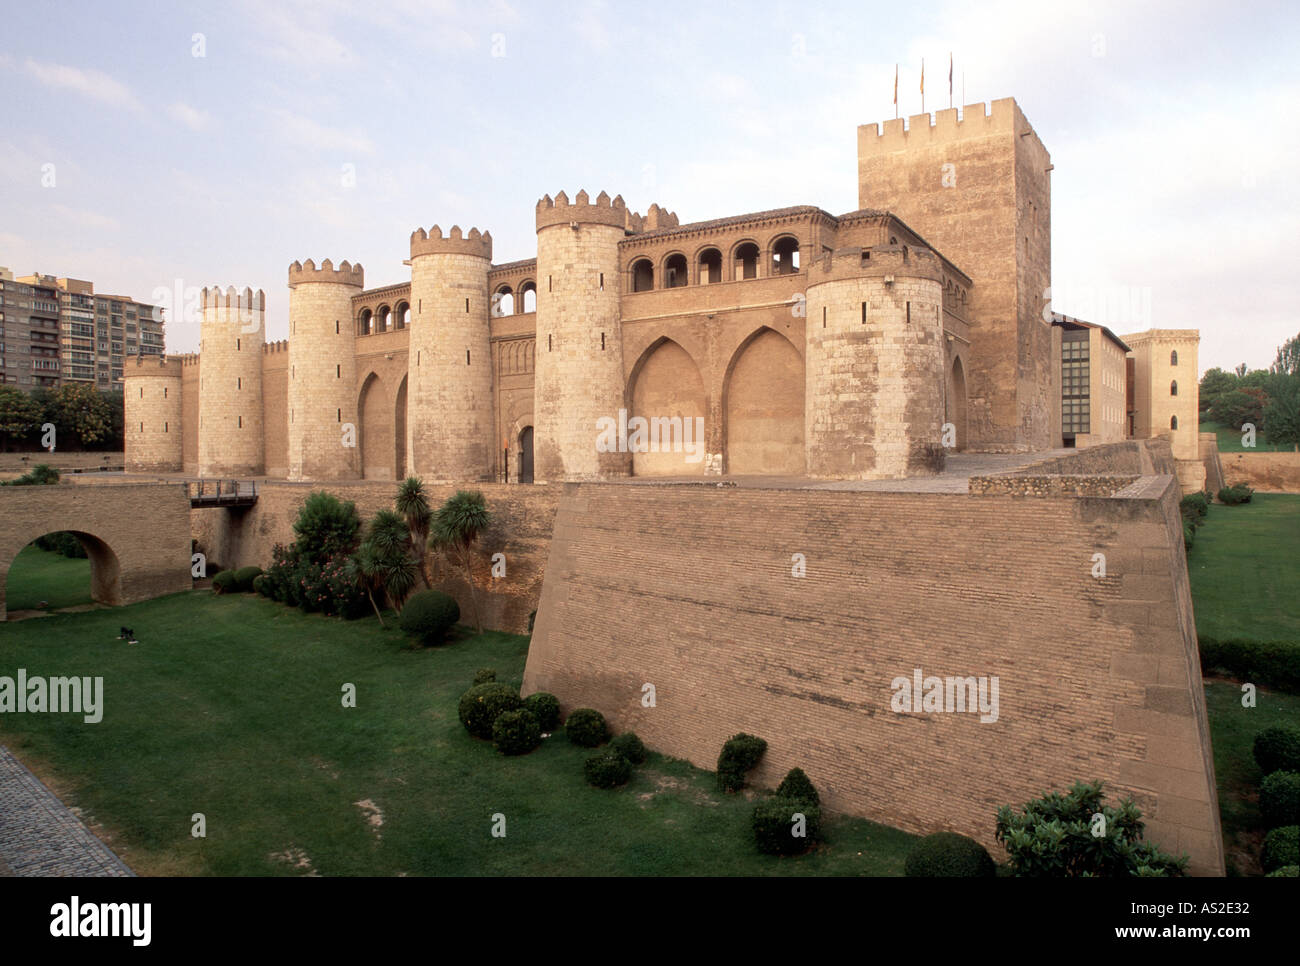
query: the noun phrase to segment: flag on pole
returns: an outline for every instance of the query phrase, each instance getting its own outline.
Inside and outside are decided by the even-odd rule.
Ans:
[[[922,112],[925,113],[924,92],[924,59],[922,58],[920,81],[920,89],[922,105]]]
[[[894,85],[893,100],[896,117],[898,113],[897,109],[898,105],[898,65],[896,62],[896,72]]]
[[[949,90],[950,88],[950,108],[952,107],[953,91],[953,57],[950,51]]]

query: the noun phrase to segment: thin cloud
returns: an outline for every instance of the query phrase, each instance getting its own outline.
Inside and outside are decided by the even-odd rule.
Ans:
[[[206,130],[212,119],[209,113],[180,101],[174,103],[167,109],[170,116],[192,130],[199,131]]]
[[[375,152],[374,143],[366,135],[346,131],[323,124],[307,117],[284,110],[270,111],[277,132],[285,140],[299,147],[351,154],[371,155]]]
[[[42,62],[27,58],[22,66],[25,72],[47,87],[71,91],[112,106],[140,111],[142,106],[129,87],[101,71],[61,64]]]

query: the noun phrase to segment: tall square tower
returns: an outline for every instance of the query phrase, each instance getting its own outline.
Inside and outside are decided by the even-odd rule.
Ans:
[[[955,108],[885,122],[858,127],[859,207],[885,209],[897,215],[973,279],[969,307],[972,343],[968,387],[968,436],[973,449],[1028,450],[1053,446],[1053,394],[1050,312],[1047,293],[1050,277],[1050,157],[1013,98],[994,101],[988,113],[983,104],[967,105],[960,118]]]

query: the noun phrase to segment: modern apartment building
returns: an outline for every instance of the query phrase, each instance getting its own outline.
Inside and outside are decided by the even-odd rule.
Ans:
[[[162,309],[126,296],[95,294],[93,281],[37,274],[16,278],[6,270],[0,269],[0,296],[5,304],[0,305],[0,357],[4,380],[26,389],[57,385],[63,382],[87,382],[104,391],[122,390],[125,359],[138,355],[162,354],[164,322]]]

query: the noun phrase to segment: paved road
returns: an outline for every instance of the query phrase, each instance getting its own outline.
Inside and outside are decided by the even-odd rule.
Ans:
[[[124,877],[135,874],[110,850],[34,775],[4,747],[0,745],[0,875],[25,876],[95,876]]]

